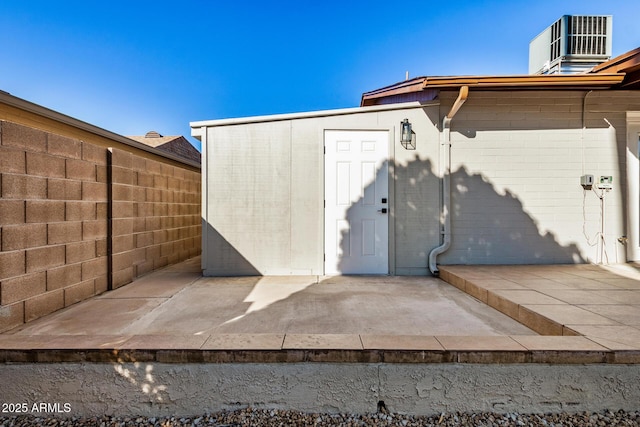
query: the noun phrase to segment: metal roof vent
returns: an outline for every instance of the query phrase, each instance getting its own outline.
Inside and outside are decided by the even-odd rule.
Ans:
[[[529,74],[581,73],[588,71],[595,66],[610,59],[612,54],[612,16],[608,15],[595,16],[575,15],[564,15],[530,42],[529,49]]]
[[[160,134],[156,131],[150,131],[145,134],[145,138],[160,138],[163,136]]]

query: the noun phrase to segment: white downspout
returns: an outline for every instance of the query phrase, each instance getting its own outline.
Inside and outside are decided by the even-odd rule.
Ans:
[[[451,163],[451,150],[450,127],[453,118],[457,112],[467,99],[468,95],[468,86],[461,86],[459,94],[450,111],[443,119],[442,126],[440,149],[440,168],[442,195],[442,205],[440,221],[442,225],[441,236],[442,234],[442,244],[429,252],[428,265],[429,269],[434,276],[438,276],[439,272],[437,266],[437,256],[443,253],[449,249],[451,242],[451,219],[450,215],[451,209],[451,196],[450,185]]]

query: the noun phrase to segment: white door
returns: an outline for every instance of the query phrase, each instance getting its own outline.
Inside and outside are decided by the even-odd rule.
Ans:
[[[388,131],[325,131],[325,274],[388,274],[388,223],[389,213],[388,186]]]

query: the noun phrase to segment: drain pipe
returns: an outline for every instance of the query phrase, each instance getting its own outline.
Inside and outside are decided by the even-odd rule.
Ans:
[[[441,236],[442,234],[442,244],[429,252],[428,265],[429,269],[434,276],[438,276],[439,272],[437,265],[437,256],[443,253],[449,249],[451,242],[451,220],[450,216],[451,206],[450,176],[451,172],[451,150],[450,127],[452,119],[467,99],[468,95],[468,86],[462,86],[457,98],[448,114],[443,119],[442,126],[440,150],[440,168],[442,196],[442,205],[440,222],[442,225]]]

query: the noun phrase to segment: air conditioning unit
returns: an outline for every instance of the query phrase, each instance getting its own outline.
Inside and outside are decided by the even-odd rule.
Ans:
[[[529,74],[582,73],[611,58],[612,54],[612,15],[593,16],[577,15],[564,15],[530,42],[529,49]]]

